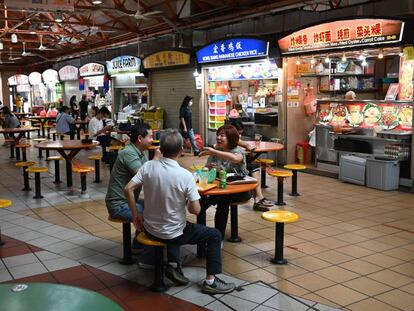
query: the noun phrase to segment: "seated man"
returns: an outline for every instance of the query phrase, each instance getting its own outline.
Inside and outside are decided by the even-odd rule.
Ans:
[[[90,138],[95,139],[99,142],[102,148],[102,153],[103,157],[102,161],[106,163],[108,162],[108,158],[106,148],[109,146],[112,139],[108,132],[114,127],[111,125],[107,125],[105,120],[110,118],[111,114],[107,107],[103,107],[98,110],[96,115],[90,120],[88,126]]]
[[[171,264],[167,266],[166,276],[179,284],[186,284],[189,280],[182,274],[180,262],[180,245],[188,244],[207,243],[207,276],[202,286],[203,292],[210,294],[222,294],[231,292],[235,289],[235,284],[223,282],[215,275],[221,273],[221,235],[218,230],[197,224],[193,224],[186,221],[186,208],[191,213],[197,215],[200,211],[199,196],[194,178],[190,172],[179,166],[177,161],[183,150],[183,139],[177,130],[168,129],[161,136],[160,147],[163,157],[158,161],[150,161],[144,164],[138,172],[127,185],[124,191],[133,216],[133,222],[137,230],[143,229],[149,237],[168,244],[168,261],[177,265],[175,269]],[[146,207],[142,216],[137,213],[135,206],[134,191],[142,189],[144,187]]]
[[[2,127],[6,129],[6,128],[10,128],[11,129],[20,127],[20,123],[18,119],[10,110],[7,106],[3,106],[0,110],[0,117],[2,121]],[[5,139],[8,139],[10,134],[5,133],[3,134]],[[9,142],[4,142],[3,146],[9,146]],[[14,137],[13,133],[10,136]]]
[[[60,108],[60,113],[57,115],[56,120],[56,133],[70,135],[70,139],[74,139],[75,133],[74,122],[76,121],[69,114],[69,107],[65,106],[64,106]]]

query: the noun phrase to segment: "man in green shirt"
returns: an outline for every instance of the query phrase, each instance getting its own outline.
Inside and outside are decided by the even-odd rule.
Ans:
[[[112,171],[105,200],[109,215],[113,218],[132,221],[132,215],[124,194],[124,188],[144,163],[148,161],[147,157],[142,153],[152,145],[153,139],[153,134],[149,125],[145,123],[131,127],[130,143],[123,150],[119,152]],[[139,213],[143,213],[143,200],[138,201],[139,193],[135,193],[136,202],[136,207]],[[160,156],[156,154],[154,158],[158,158]]]

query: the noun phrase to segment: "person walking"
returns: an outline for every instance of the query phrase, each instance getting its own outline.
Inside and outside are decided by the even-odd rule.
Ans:
[[[195,142],[195,138],[194,131],[192,123],[192,112],[191,108],[193,104],[193,100],[192,102],[193,97],[189,96],[185,96],[185,97],[181,105],[179,114],[180,124],[180,129],[181,133],[184,138],[189,138],[195,157],[196,155],[197,157],[200,151],[197,146]]]

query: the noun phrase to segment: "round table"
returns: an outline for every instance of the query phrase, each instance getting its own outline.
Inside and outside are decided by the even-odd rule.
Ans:
[[[260,141],[260,143],[256,143],[255,141],[244,141],[247,143],[253,146],[255,146],[255,149],[250,152],[254,154],[254,159],[252,160],[255,160],[260,154],[274,151],[278,151],[284,149],[284,145],[279,143],[272,142],[268,142]]]
[[[122,311],[122,309],[118,304],[106,297],[96,292],[76,287],[58,284],[46,283],[28,283],[22,285],[27,285],[27,289],[20,291],[16,291],[12,290],[19,284],[14,283],[0,284],[0,292],[1,310],[38,311],[49,311],[53,310],[66,311],[87,311],[91,310],[110,311]]]
[[[85,149],[93,148],[99,145],[99,142],[93,140],[92,143],[84,143],[80,140],[62,140],[64,141],[59,141],[43,142],[36,145],[34,147],[49,150],[56,150],[66,161],[67,186],[70,187],[72,186],[72,159],[78,154],[80,150]]]
[[[206,225],[206,210],[207,196],[222,195],[227,195],[241,193],[254,190],[257,187],[258,183],[237,184],[231,185],[227,184],[226,189],[221,189],[218,187],[205,191],[198,191],[201,196],[200,204],[201,206],[201,210],[197,217],[197,223],[199,224]],[[231,208],[231,232],[232,238],[238,237],[238,221],[237,208]],[[197,257],[201,258],[205,257],[205,245],[201,244],[197,244]],[[218,180],[213,182],[216,184],[219,184]]]
[[[12,139],[14,140],[16,145],[17,145],[22,137],[24,137],[25,133],[27,133],[32,132],[37,130],[37,128],[31,127],[20,127],[18,128],[2,128],[0,129],[0,133],[9,134]],[[14,147],[11,143],[10,146],[10,158],[14,158]],[[20,158],[19,155],[17,147],[16,150],[16,155],[18,156],[18,160]],[[16,137],[15,134],[19,134]]]
[[[36,121],[40,122],[42,131],[42,137],[45,137],[45,128],[44,126],[47,121],[55,120],[56,118],[57,117],[43,116],[30,116],[29,119],[31,121]]]

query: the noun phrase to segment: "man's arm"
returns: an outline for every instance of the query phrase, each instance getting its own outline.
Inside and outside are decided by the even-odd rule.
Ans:
[[[188,212],[192,214],[197,215],[200,213],[201,209],[200,205],[199,200],[194,200],[196,201],[192,201],[188,202],[187,207]]]
[[[142,231],[142,227],[143,219],[141,215],[139,215],[136,209],[136,203],[135,199],[134,192],[138,190],[141,190],[142,186],[142,184],[138,184],[131,180],[125,187],[124,189],[124,193],[129,207],[131,211],[134,226],[135,226],[136,230],[141,231]]]

